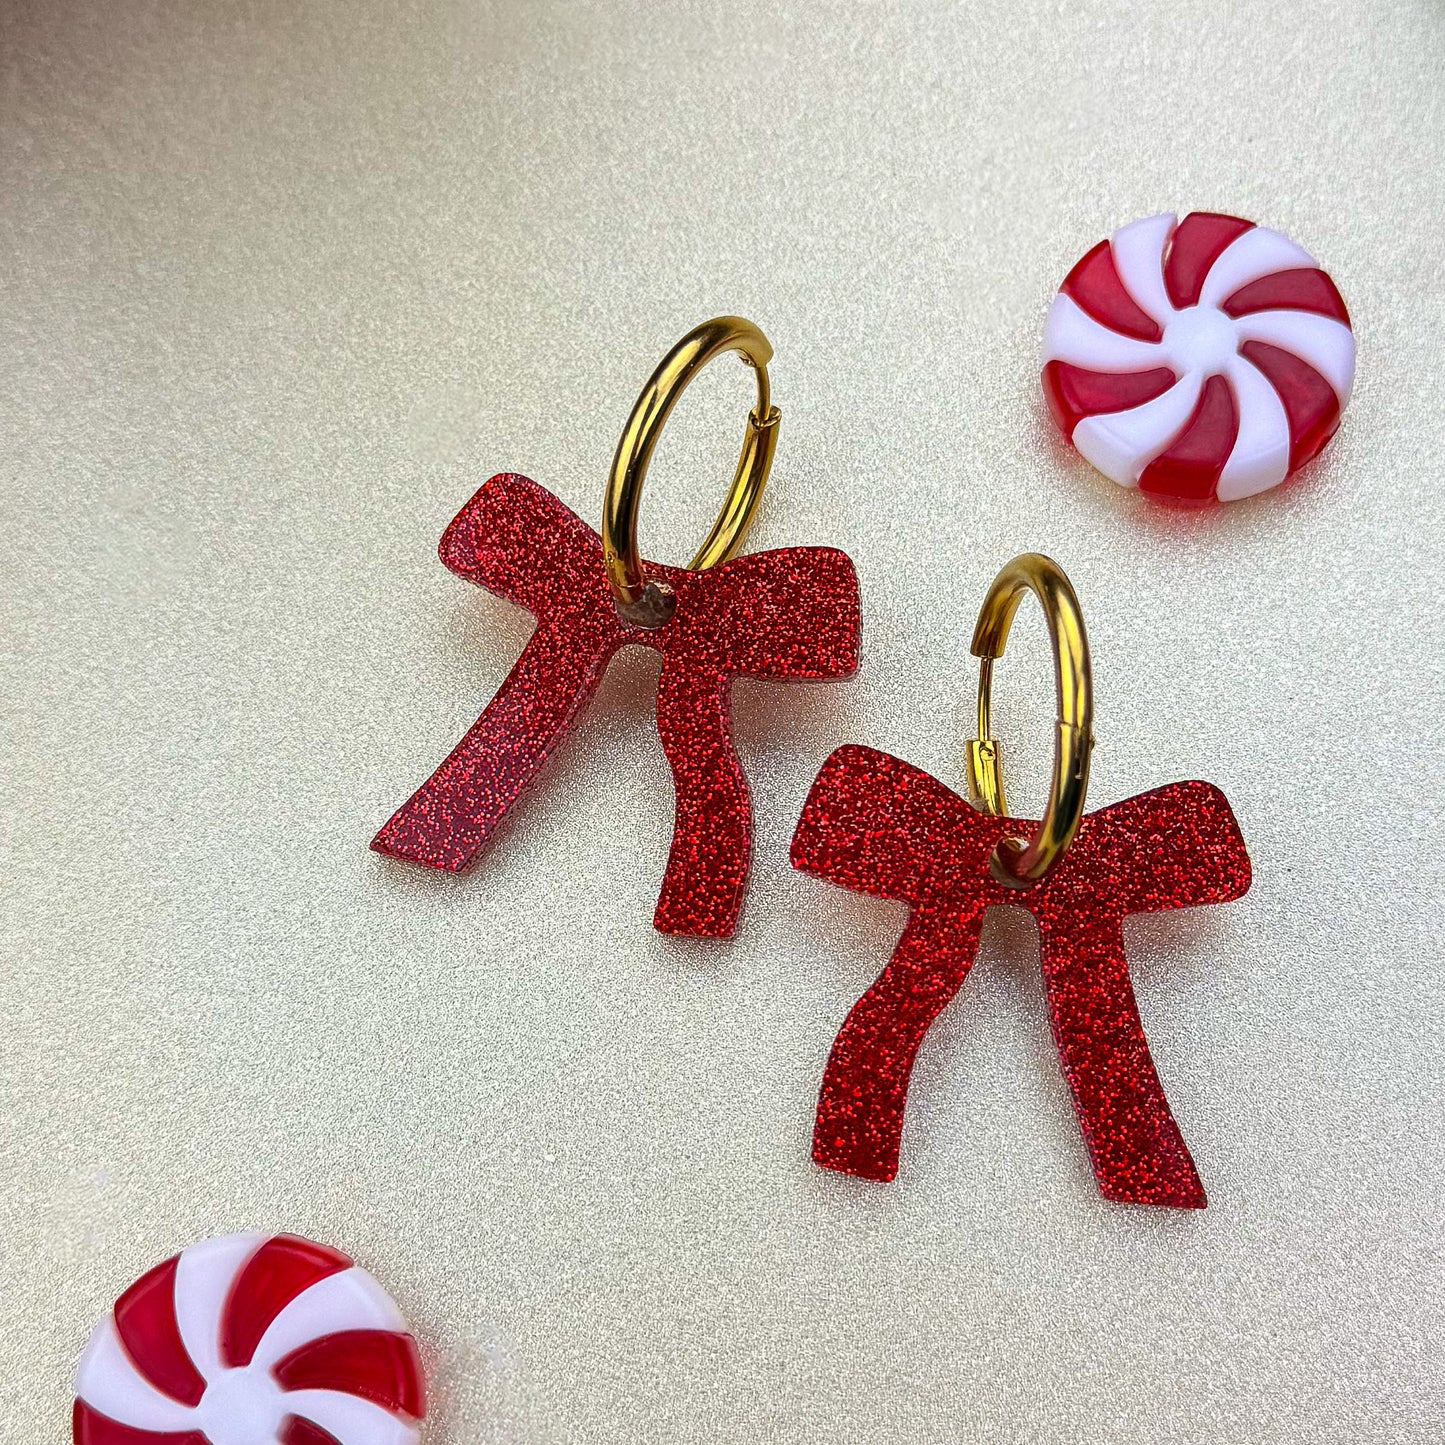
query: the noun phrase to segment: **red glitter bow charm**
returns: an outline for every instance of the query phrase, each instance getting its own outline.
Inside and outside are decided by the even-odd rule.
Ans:
[[[734,931],[749,870],[752,819],[747,785],[730,736],[730,685],[736,676],[798,681],[838,680],[857,669],[859,643],[859,595],[854,567],[843,552],[823,547],[790,548],[742,556],[702,572],[647,563],[648,574],[674,591],[676,611],[664,625],[650,629],[624,621],[613,602],[598,535],[551,494],[524,476],[502,473],[486,482],[447,528],[439,550],[451,571],[535,613],[537,628],[492,702],[436,772],[378,833],[371,846],[384,854],[455,872],[469,864],[597,688],[613,654],[626,644],[650,645],[664,655],[656,703],[657,726],[675,785],[675,829],[653,925],[664,933],[727,937]]]
[[[907,1088],[916,1053],[930,1024],[963,984],[976,954],[984,911],[989,905],[1017,904],[1033,913],[1040,933],[1043,977],[1053,1034],[1101,1193],[1112,1200],[1200,1208],[1207,1203],[1203,1188],[1155,1072],[1135,1002],[1123,948],[1122,921],[1126,915],[1235,900],[1250,886],[1250,862],[1237,824],[1224,796],[1207,782],[1179,782],[1087,814],[1056,869],[1030,888],[1007,890],[990,876],[989,855],[1004,836],[1032,836],[1037,825],[984,814],[928,774],[890,755],[850,745],[831,754],[813,785],[791,847],[793,865],[854,890],[905,902],[911,910],[902,938],[882,975],[854,1006],[833,1045],[818,1102],[812,1157],[824,1167],[882,1181],[896,1175]]]

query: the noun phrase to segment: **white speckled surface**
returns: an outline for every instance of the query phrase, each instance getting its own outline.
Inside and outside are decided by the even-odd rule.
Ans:
[[[93,1321],[140,1270],[206,1233],[288,1227],[347,1247],[395,1293],[424,1343],[435,1399],[426,1445],[484,1442],[1436,1442],[1445,1432],[1441,1359],[1441,590],[1445,11],[1429,0],[1358,3],[592,4],[12,0],[0,18],[0,704],[5,805],[0,873],[0,1434],[10,1442],[66,1439],[70,1369]],[[871,742],[961,783],[974,607],[999,563],[1027,548],[1057,556],[1082,595],[1098,668],[1096,802],[1196,775],[1226,788],[1252,847],[1257,881],[1242,903],[1130,925],[1136,985],[1163,1079],[1212,1199],[1199,1216],[1110,1207],[1097,1198],[1047,1035],[1030,926],[995,915],[981,965],[922,1053],[899,1181],[878,1187],[818,1173],[807,1159],[813,1093],[835,1027],[892,947],[900,914],[789,871],[785,844],[817,764],[840,741]],[[753,316],[771,336],[784,433],[755,545],[832,542],[856,558],[865,600],[865,667],[837,688],[739,687],[737,712],[760,834],[752,896],[732,945],[685,945],[649,931],[672,805],[649,714],[655,662],[631,654],[475,874],[432,877],[367,853],[367,839],[471,721],[526,639],[526,618],[444,572],[433,552],[443,525],[487,474],[523,470],[592,518],[618,430],[655,359],[690,324],[723,310]],[[1206,516],[1158,512],[1092,473],[1051,434],[1035,381],[1042,313],[1068,264],[1122,221],[1163,208],[1233,210],[1293,234],[1340,282],[1360,336],[1360,382],[1339,438],[1296,485]],[[713,510],[735,446],[748,384],[725,365],[704,376],[664,441],[643,508],[649,550],[681,561]],[[1038,616],[1025,614],[1003,678],[1000,721],[1036,805],[1052,703]]]

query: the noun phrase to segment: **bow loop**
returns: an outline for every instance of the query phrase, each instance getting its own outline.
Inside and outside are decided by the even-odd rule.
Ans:
[[[1001,832],[997,821],[985,817],[931,775],[898,758],[867,747],[846,744],[827,758],[811,789],[791,845],[792,865],[851,889],[918,905],[957,892],[959,878],[987,878],[987,856]]]
[[[1088,872],[1101,872],[1111,880],[1111,900],[1122,913],[1150,912],[1232,901],[1244,895],[1251,882],[1251,863],[1239,825],[1222,791],[1205,781],[1187,781],[1170,784],[1108,806],[1087,819],[1075,846],[1084,845],[1080,861],[1097,852],[1099,862]]]
[[[705,655],[731,675],[798,680],[832,680],[852,675],[859,661],[860,603],[856,572],[848,556],[834,548],[793,547],[742,556],[703,573],[683,573],[672,647],[696,656]]]
[[[439,548],[440,560],[454,573],[541,616],[557,611],[561,598],[589,611],[610,605],[598,535],[554,495],[524,476],[504,473],[491,477],[471,498],[446,529]]]

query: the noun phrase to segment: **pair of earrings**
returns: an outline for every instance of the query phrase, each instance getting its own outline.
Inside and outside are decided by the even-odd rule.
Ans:
[[[967,976],[990,904],[1024,906],[1038,920],[1047,1002],[1059,1055],[1102,1194],[1126,1202],[1202,1207],[1206,1198],[1151,1061],[1125,962],[1121,922],[1126,915],[1235,899],[1248,889],[1251,865],[1226,799],[1208,783],[1180,782],[1084,816],[1093,731],[1092,674],[1082,614],[1068,578],[1049,558],[1027,553],[1002,569],[983,602],[971,649],[980,659],[977,736],[967,747],[968,801],[906,762],[866,747],[841,747],[826,760],[810,792],[790,848],[793,866],[855,890],[906,902],[910,918],[889,965],[853,1008],[835,1041],[820,1090],[812,1155],[821,1166],[883,1181],[896,1176],[908,1080],[924,1033]],[[848,677],[859,664],[860,603],[855,569],[841,550],[807,546],[736,557],[765,486],[779,434],[767,373],[772,347],[750,321],[723,316],[689,332],[657,366],[629,416],[608,478],[600,536],[536,482],[511,473],[489,479],[446,529],[439,553],[451,571],[533,611],[538,626],[498,693],[452,753],[372,840],[377,852],[451,872],[467,868],[599,685],[612,655],[630,643],[662,652],[656,718],[675,788],[675,828],[653,926],[663,932],[728,938],[734,930],[751,864],[749,791],[730,736],[729,691],[736,676],[817,682]],[[636,539],[641,484],[660,433],[687,384],[712,358],[738,351],[754,370],[758,387],[734,481],[712,529],[687,569],[642,562]],[[1044,607],[1054,654],[1059,704],[1051,797],[1040,824],[1010,817],[990,717],[992,675],[1022,597],[1031,591]]]
[[[1092,681],[1084,623],[1068,579],[1049,559],[1029,554],[1005,566],[986,596],[972,643],[979,660],[978,733],[966,752],[968,801],[908,763],[869,748],[841,747],[827,759],[809,794],[790,849],[793,865],[846,887],[907,903],[909,919],[888,967],[848,1014],[825,1066],[812,1152],[822,1166],[880,1180],[895,1176],[909,1073],[925,1032],[968,975],[987,906],[1012,902],[1036,916],[1050,1023],[1101,1191],[1113,1200],[1199,1208],[1206,1197],[1156,1076],[1133,997],[1121,933],[1126,915],[1238,898],[1250,884],[1249,858],[1226,800],[1208,783],[1177,783],[1083,816],[1092,739]],[[439,769],[375,839],[379,851],[453,872],[468,865],[595,690],[613,653],[632,642],[663,653],[656,717],[677,793],[674,839],[654,922],[661,931],[726,937],[733,931],[750,866],[751,824],[747,786],[729,738],[728,693],[735,676],[822,681],[848,676],[858,666],[859,598],[853,564],[833,548],[793,548],[734,559],[762,493],[778,436],[766,369],[772,349],[749,322],[725,317],[689,333],[656,370],[630,416],[609,478],[601,537],[535,483],[511,474],[492,478],[447,528],[440,554],[452,571],[532,610],[539,625],[497,696]],[[1067,276],[1048,316],[1042,384],[1050,412],[1075,449],[1114,481],[1179,503],[1230,501],[1281,483],[1329,441],[1350,394],[1356,351],[1344,300],[1310,254],[1279,233],[1226,214],[1136,220],[1088,252]],[[201,1241],[136,1280],[93,1334],[77,1370],[74,1445],[277,1440],[289,1445],[416,1445],[426,1394],[417,1345],[383,1287],[338,1250],[293,1236],[244,1235]],[[635,543],[639,492],[657,438],[684,387],[711,358],[735,349],[756,369],[758,389],[734,483],[705,544],[685,570],[642,563]],[[1009,817],[990,716],[992,674],[1020,600],[1032,590],[1048,619],[1059,691],[1051,800],[1040,825]]]

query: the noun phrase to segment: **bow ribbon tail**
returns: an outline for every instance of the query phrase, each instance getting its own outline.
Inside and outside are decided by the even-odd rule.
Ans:
[[[1111,914],[1061,912],[1039,920],[1043,971],[1053,1035],[1101,1194],[1116,1201],[1203,1209],[1207,1197],[1157,1076],[1137,1008],[1125,958],[1121,918]]]
[[[962,985],[976,956],[983,919],[983,907],[965,915],[952,908],[922,906],[912,913],[887,968],[852,1008],[832,1047],[817,1103],[812,1156],[821,1167],[886,1182],[896,1177],[908,1085],[917,1052],[930,1025]]]
[[[442,870],[459,871],[468,866],[513,803],[533,778],[599,684],[613,650],[594,639],[565,635],[542,620],[499,690],[477,721],[421,788],[395,813],[370,844],[378,852]]]
[[[715,668],[667,658],[660,675],[656,703],[657,730],[672,773],[675,796],[675,820],[669,858],[654,918],[654,927],[662,933],[729,938],[734,931],[747,880],[752,846],[752,820],[748,786],[731,739],[729,704],[731,679]]]

